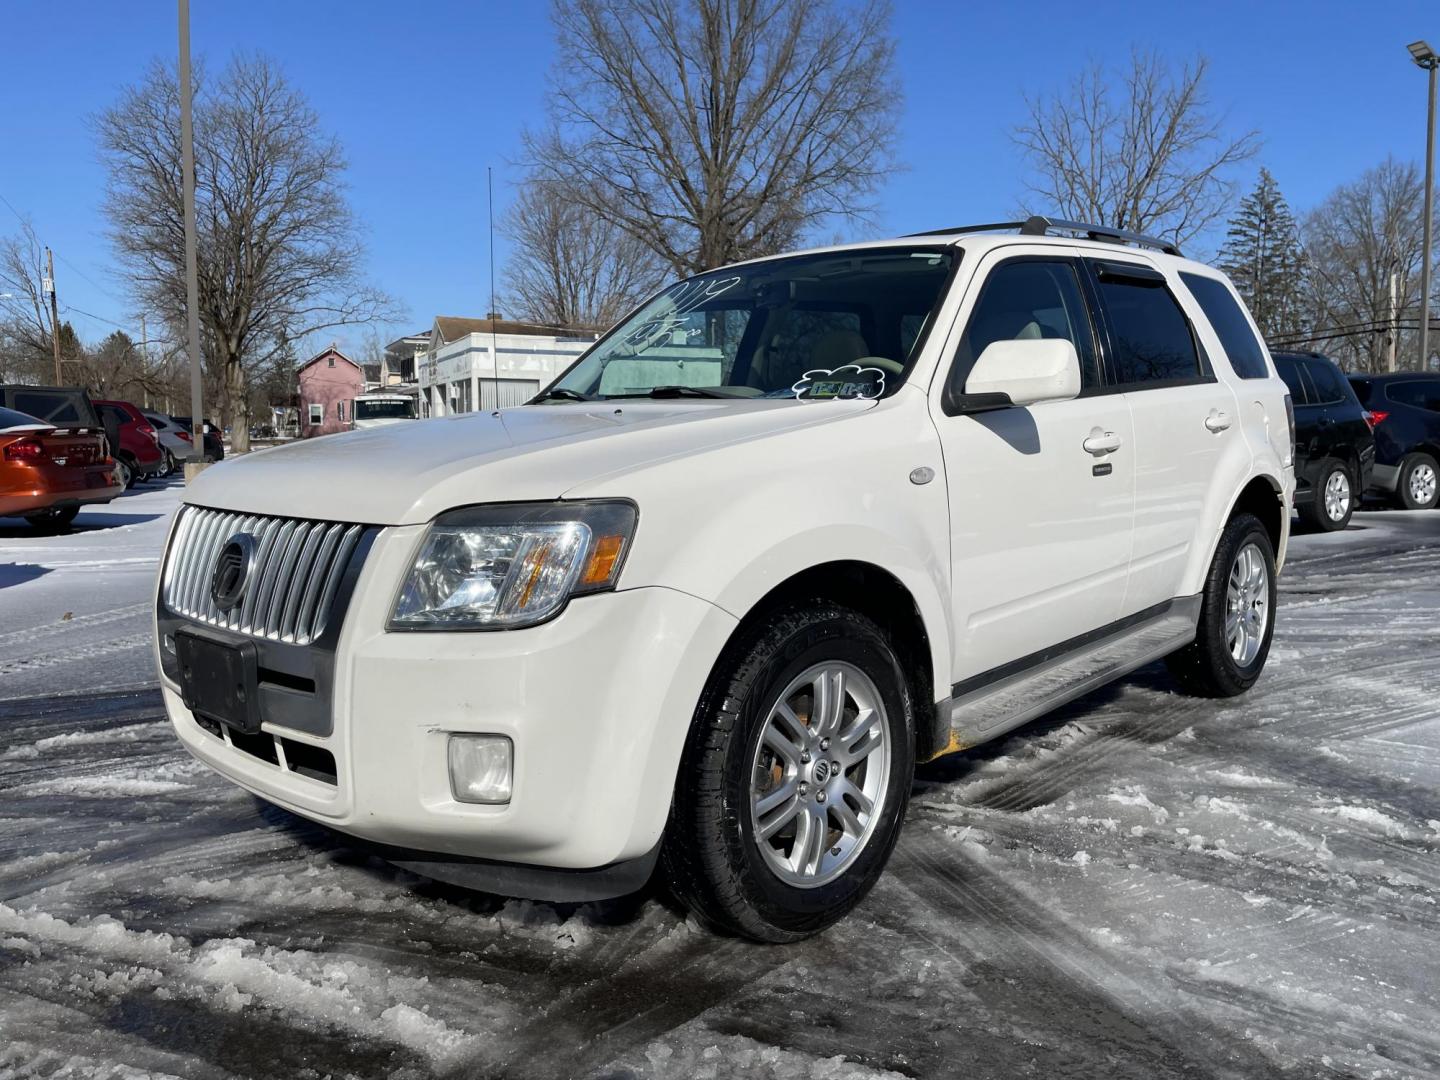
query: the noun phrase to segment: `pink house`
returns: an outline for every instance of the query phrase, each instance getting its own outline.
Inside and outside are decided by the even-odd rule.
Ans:
[[[365,391],[364,372],[360,365],[343,354],[332,344],[297,370],[299,405],[299,432],[301,437],[309,437],[349,430],[353,422],[353,399]]]

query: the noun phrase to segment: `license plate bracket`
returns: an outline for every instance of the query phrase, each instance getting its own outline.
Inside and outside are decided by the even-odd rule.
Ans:
[[[261,722],[258,688],[258,654],[254,642],[233,642],[191,627],[182,627],[175,634],[182,699],[186,707],[197,715],[225,725],[245,734],[259,734]]]

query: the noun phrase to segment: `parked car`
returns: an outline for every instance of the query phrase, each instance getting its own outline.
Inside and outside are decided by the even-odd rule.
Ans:
[[[374,391],[353,398],[351,412],[353,429],[366,429],[417,419],[417,398],[408,395],[390,392]]]
[[[1328,531],[1342,529],[1349,523],[1354,509],[1370,482],[1375,460],[1375,440],[1371,420],[1339,366],[1319,353],[1272,352],[1278,373],[1290,389],[1293,402],[1296,437],[1295,473],[1296,477],[1295,510],[1309,528]]]
[[[220,434],[210,420],[202,419],[204,460],[208,462],[216,462],[224,459],[224,446]],[[193,422],[190,416],[174,417],[175,422],[188,431],[193,431]]]
[[[32,526],[46,531],[68,528],[83,505],[108,502],[124,491],[103,432],[97,427],[63,429],[32,416],[0,406],[0,517],[23,516]]]
[[[182,462],[190,458],[192,445],[190,431],[170,416],[150,410],[142,409],[142,415],[154,428],[165,458],[165,466],[164,475],[172,475],[180,466]]]
[[[1156,239],[1034,217],[1012,234],[990,225],[774,257],[717,269],[667,287],[592,346],[545,391],[523,406],[347,434],[246,456],[188,487],[163,559],[155,638],[166,708],[180,742],[223,775],[302,816],[383,845],[386,857],[437,879],[538,899],[592,899],[636,890],[659,864],[676,894],[706,921],[762,941],[794,941],[834,923],[862,899],[884,868],[902,824],[916,763],[981,743],[1162,656],[1183,691],[1208,696],[1240,695],[1261,675],[1270,645],[1295,481],[1286,389],[1228,279]]]
[[[95,400],[94,405],[109,429],[112,424],[118,431],[118,440],[114,455],[127,489],[140,480],[165,473],[167,468],[166,459],[155,429],[136,406],[128,402],[113,400]]]
[[[1373,493],[1391,500],[1406,509],[1433,509],[1440,503],[1440,399],[1440,373],[1395,373],[1383,375],[1352,375],[1350,381],[1359,399],[1372,414],[1375,424],[1376,462],[1371,487]]]

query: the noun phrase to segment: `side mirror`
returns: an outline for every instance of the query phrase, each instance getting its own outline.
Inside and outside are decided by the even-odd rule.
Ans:
[[[975,363],[966,381],[963,394],[956,397],[953,402],[959,412],[984,411],[1009,405],[1024,406],[1046,401],[1074,399],[1081,391],[1081,373],[1078,355],[1072,342],[1065,339],[1037,339],[1001,339],[987,346]]]

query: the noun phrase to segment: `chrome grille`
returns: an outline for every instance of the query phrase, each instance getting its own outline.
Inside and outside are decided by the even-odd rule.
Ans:
[[[247,635],[306,646],[324,633],[339,583],[364,529],[361,525],[310,521],[220,511],[189,506],[183,508],[166,561],[163,590],[164,602],[173,612],[194,620]],[[227,540],[238,533],[248,533],[254,538],[255,556],[241,602],[228,612],[219,610],[212,599],[210,586],[216,560]]]

